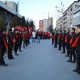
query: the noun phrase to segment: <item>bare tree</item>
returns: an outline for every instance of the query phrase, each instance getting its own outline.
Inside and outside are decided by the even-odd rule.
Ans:
[[[34,31],[35,29],[35,25],[33,20],[32,19],[29,23],[29,25]]]
[[[47,28],[50,33],[54,32],[53,31],[53,26],[51,25]]]
[[[62,15],[66,9],[66,8],[63,2],[61,2],[59,6],[55,6],[55,9],[56,15],[55,16],[57,20],[61,15],[62,17]]]

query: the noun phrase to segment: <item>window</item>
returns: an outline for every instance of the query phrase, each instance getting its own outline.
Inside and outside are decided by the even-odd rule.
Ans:
[[[78,17],[79,15],[80,17],[80,11],[79,11],[75,13],[73,17],[74,18]]]
[[[73,10],[75,10],[75,6],[73,6]]]
[[[72,7],[71,10],[72,12]]]

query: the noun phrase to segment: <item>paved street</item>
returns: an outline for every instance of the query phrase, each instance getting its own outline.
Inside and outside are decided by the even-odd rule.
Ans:
[[[77,75],[79,74],[73,72],[72,70],[75,68],[75,64],[66,62],[69,59],[65,57],[66,56],[61,53],[63,51],[58,51],[58,49],[56,49],[52,46],[54,45],[51,45],[51,40],[42,40],[40,44],[35,43],[37,44],[31,43],[28,48],[27,46],[26,49],[22,49],[23,51],[24,52],[19,52],[20,55],[18,56],[13,56],[16,58],[13,60],[9,60],[6,58],[5,57],[6,62],[9,66],[8,67],[4,67],[0,66],[0,80],[80,80],[80,75]]]

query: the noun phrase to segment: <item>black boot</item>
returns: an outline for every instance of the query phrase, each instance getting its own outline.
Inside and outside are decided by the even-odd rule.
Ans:
[[[21,48],[19,51],[22,52]]]
[[[6,66],[7,68],[8,65],[4,63],[3,62],[2,66]]]
[[[78,70],[77,73],[80,74],[80,70]]]
[[[77,68],[72,71],[74,72],[78,72],[78,69]]]
[[[72,60],[72,63],[76,63],[75,59],[73,62]]]
[[[0,66],[2,66],[2,63],[0,63]]]
[[[2,64],[2,62],[0,58],[0,67]]]
[[[12,56],[14,55],[10,55],[9,57],[8,55],[8,59],[10,59],[10,60],[15,58]]]
[[[69,57],[69,55],[65,55],[65,57]]]
[[[18,55],[16,51],[15,54],[16,55],[18,56],[19,54]]]
[[[4,61],[3,59],[2,64],[2,66],[8,66]]]
[[[14,59],[14,57],[10,57],[12,58],[7,58],[10,60]]]
[[[72,62],[72,60],[68,60],[67,62]]]

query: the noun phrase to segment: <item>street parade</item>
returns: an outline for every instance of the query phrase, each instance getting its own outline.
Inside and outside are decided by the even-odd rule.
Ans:
[[[80,26],[78,26],[77,29],[73,28],[70,30],[65,30],[61,31],[63,30],[57,31],[55,31],[52,36],[52,44],[54,44],[54,48],[58,48],[59,51],[61,51],[61,47],[63,52],[62,53],[66,55],[64,56],[69,58],[70,59],[66,62],[76,63],[76,68],[72,71],[74,72],[78,72],[79,75],[80,73]]]
[[[80,80],[80,0],[55,0],[10,0],[0,0],[0,80]]]

